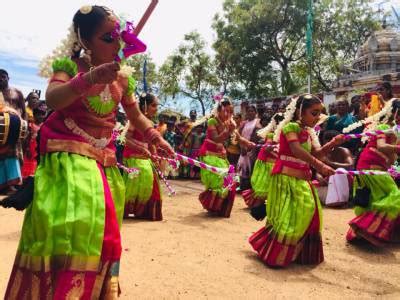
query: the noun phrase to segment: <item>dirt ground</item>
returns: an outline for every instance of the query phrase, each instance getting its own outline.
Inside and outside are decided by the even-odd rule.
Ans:
[[[382,249],[378,249],[365,244],[355,246],[345,243],[345,234],[348,228],[347,223],[353,216],[352,209],[324,209],[324,229],[323,233],[325,262],[316,267],[307,267],[294,264],[286,269],[270,269],[258,260],[247,241],[248,237],[265,223],[254,221],[248,213],[242,198],[238,195],[230,219],[211,217],[203,210],[197,198],[202,188],[199,182],[187,181],[170,181],[178,194],[173,197],[164,197],[163,212],[165,221],[155,222],[130,220],[124,222],[122,232],[124,250],[121,262],[120,282],[122,290],[122,299],[269,299],[277,298],[300,299],[367,299],[371,298],[400,299],[400,245]],[[20,234],[23,214],[14,210],[0,209],[0,255],[0,296],[4,294]]]

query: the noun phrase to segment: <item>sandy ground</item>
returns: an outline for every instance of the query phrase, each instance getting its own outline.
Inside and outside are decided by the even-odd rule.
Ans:
[[[172,197],[165,197],[163,206],[164,222],[150,222],[133,220],[124,222],[122,232],[124,250],[121,263],[120,281],[122,290],[122,299],[268,299],[278,298],[301,299],[367,299],[371,298],[400,299],[400,246],[392,246],[383,250],[364,244],[356,246],[345,244],[346,223],[353,217],[352,209],[324,209],[324,229],[323,233],[325,262],[316,267],[307,267],[294,264],[286,269],[270,269],[259,261],[247,241],[248,237],[264,225],[250,217],[241,197],[237,197],[230,219],[211,217],[202,209],[197,197],[202,188],[198,182],[184,181],[171,181],[179,195]],[[4,295],[5,288],[12,265],[19,237],[23,214],[14,210],[0,209],[0,255],[0,295]]]

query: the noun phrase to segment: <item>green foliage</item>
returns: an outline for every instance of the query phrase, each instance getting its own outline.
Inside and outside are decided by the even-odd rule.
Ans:
[[[380,27],[374,16],[371,6],[372,1],[366,0],[320,0],[315,3],[314,36],[314,51],[313,76],[315,80],[315,89],[330,90],[330,86],[333,81],[340,74],[339,70],[341,65],[349,65],[355,57],[358,47],[362,45],[368,35]]]
[[[305,55],[306,45],[307,1],[301,0],[225,0],[222,15],[215,15],[213,27],[217,34],[217,39],[213,45],[216,52],[216,64],[218,77],[224,88],[234,90],[240,90],[249,97],[286,95],[306,90],[308,70],[307,59]],[[357,48],[365,39],[365,34],[377,28],[377,23],[374,19],[372,9],[368,0],[320,0],[314,1],[313,48],[314,62],[312,68],[314,82],[313,91],[328,90],[331,83],[337,76],[339,65],[348,63],[354,58]]]
[[[162,96],[166,97],[171,96],[174,98],[178,95],[182,95],[200,103],[203,114],[204,115],[207,108],[210,107],[213,93],[218,85],[218,81],[215,75],[214,65],[211,57],[205,51],[206,44],[198,32],[195,31],[184,35],[184,41],[173,54],[169,56],[161,67],[158,73],[158,80]]]
[[[143,69],[144,61],[147,60],[147,71],[146,78],[148,89],[149,90],[150,90],[156,86],[157,82],[157,75],[156,66],[151,57],[150,54],[146,53],[147,54],[139,54],[132,56],[127,60],[127,64],[135,69],[132,75],[135,79],[137,83],[138,87],[140,87],[142,82],[143,82]]]

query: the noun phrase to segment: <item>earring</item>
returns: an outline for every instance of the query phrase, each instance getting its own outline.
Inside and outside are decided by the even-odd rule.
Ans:
[[[91,50],[87,49],[83,49],[85,50],[82,52],[80,57],[90,66],[92,66],[91,61],[91,54],[92,54]]]
[[[82,54],[81,52],[80,58],[82,58],[89,66],[93,66],[91,63],[91,56],[92,52],[85,46],[81,38],[80,29],[78,26],[77,31],[78,41],[80,45],[84,50]]]

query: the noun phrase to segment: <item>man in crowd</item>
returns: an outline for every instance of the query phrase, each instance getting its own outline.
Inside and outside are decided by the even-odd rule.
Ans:
[[[16,110],[22,118],[26,120],[27,119],[26,114],[25,103],[24,98],[22,92],[15,88],[9,86],[9,76],[7,71],[3,69],[0,69],[0,90],[2,93],[5,101],[8,105],[10,107]]]

